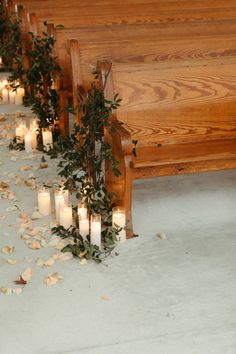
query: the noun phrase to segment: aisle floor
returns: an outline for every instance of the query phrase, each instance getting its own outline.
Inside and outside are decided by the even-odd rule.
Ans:
[[[18,224],[19,211],[11,209],[16,203],[21,211],[31,215],[36,205],[36,191],[26,186],[15,186],[15,174],[19,173],[27,179],[33,174],[37,181],[53,181],[56,177],[56,161],[48,160],[50,167],[44,170],[38,168],[42,156],[38,153],[26,160],[25,152],[10,152],[7,147],[9,142],[5,139],[0,139],[0,181],[8,180],[17,200],[0,199],[0,249],[7,245],[15,246],[15,252],[11,255],[6,255],[0,252],[0,287],[14,287],[13,281],[28,267],[32,268],[33,276],[20,295],[13,294],[8,296],[0,293],[0,354],[7,354],[186,354],[236,354],[236,170],[223,171],[190,175],[158,178],[135,183],[133,210],[135,231],[140,236],[117,247],[118,256],[112,256],[100,265],[92,263],[83,266],[75,259],[64,262],[56,262],[51,268],[43,268],[36,264],[39,257],[46,259],[56,252],[54,248],[45,247],[39,250],[30,250],[25,241],[21,239]],[[43,281],[46,275],[57,271],[64,279],[56,285],[48,288]],[[34,226],[49,227],[50,219],[33,220]],[[0,112],[13,112],[17,107],[1,105]],[[18,172],[22,165],[31,165],[31,170]],[[16,259],[17,263],[13,266],[7,263],[7,259]],[[1,131],[6,122],[0,122]]]

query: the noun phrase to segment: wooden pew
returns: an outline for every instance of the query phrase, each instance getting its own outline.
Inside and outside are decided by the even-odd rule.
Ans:
[[[127,214],[128,225],[132,233],[132,180],[152,177],[236,168],[236,57],[224,58],[202,60],[192,59],[185,61],[131,64],[114,64],[110,71],[110,63],[102,62],[98,64],[102,86],[107,79],[107,84],[104,89],[106,99],[112,99],[115,93],[119,94],[122,99],[121,106],[116,114],[111,117],[111,121],[116,130],[115,136],[106,132],[106,139],[112,146],[114,155],[119,161],[119,168],[122,174],[119,178],[115,177],[108,163],[106,169],[106,182],[108,189],[116,192],[116,204],[125,206]],[[133,140],[138,140],[135,157],[133,153]]]

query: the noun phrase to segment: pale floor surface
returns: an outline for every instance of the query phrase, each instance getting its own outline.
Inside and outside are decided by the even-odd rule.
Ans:
[[[154,179],[135,183],[133,211],[135,230],[140,236],[123,244],[118,247],[119,256],[110,257],[103,265],[92,264],[81,266],[77,260],[58,263],[50,269],[43,269],[34,264],[37,257],[47,257],[52,253],[52,249],[30,250],[20,238],[15,222],[18,212],[6,213],[6,208],[15,204],[7,200],[0,200],[0,214],[7,214],[6,220],[1,221],[0,238],[0,248],[7,244],[14,244],[16,251],[13,257],[21,260],[14,266],[6,265],[6,260],[12,257],[0,253],[0,286],[12,286],[12,282],[29,265],[33,270],[33,277],[21,295],[0,296],[0,354],[7,354],[148,354],[236,354],[236,348],[236,170],[225,171]],[[38,165],[40,158],[39,154],[35,160],[23,160],[24,152],[18,153],[19,161],[10,161],[10,154],[5,145],[0,147],[1,173],[0,180],[6,179],[5,173],[16,173],[22,164]],[[17,203],[21,209],[30,214],[36,205],[36,193],[28,188],[11,185],[11,189],[15,191],[18,199]],[[48,274],[57,270],[63,277],[63,282],[47,289],[42,279]],[[55,177],[55,162],[51,162],[50,170],[41,170],[34,173],[42,180]],[[161,232],[166,233],[166,239],[161,239],[156,236]],[[0,114],[7,107],[0,106]],[[26,176],[32,171],[22,172]]]

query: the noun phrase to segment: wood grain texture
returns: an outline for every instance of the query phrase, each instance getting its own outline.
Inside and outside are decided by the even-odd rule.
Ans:
[[[114,65],[112,72],[115,92],[118,92],[122,100],[117,116],[119,120],[125,123],[125,127],[130,131],[131,135],[143,145],[160,144],[170,144],[179,142],[200,141],[205,139],[228,138],[235,136],[236,128],[236,73],[234,74],[236,63],[236,58],[202,60],[195,60],[184,62],[161,63],[129,65]]]
[[[119,24],[164,23],[183,22],[204,21],[215,20],[234,19],[236,7],[235,1],[224,2],[220,1],[180,1],[150,1],[145,2],[138,1],[116,2],[112,1],[108,2],[98,2],[94,0],[86,3],[79,1],[57,2],[57,11],[55,11],[55,3],[52,1],[47,1],[43,7],[39,2],[35,1],[26,2],[22,0],[21,3],[24,4],[29,12],[37,12],[38,17],[42,21],[46,18],[55,23],[59,21],[63,21],[62,25],[69,26],[80,26],[109,24],[110,25]]]
[[[236,24],[230,23],[229,28],[224,24],[220,23],[219,26],[209,26],[207,31],[201,26],[191,26],[192,29],[187,30],[186,25],[179,25],[171,29],[169,36],[165,27],[158,28],[154,26],[117,26],[106,27],[63,30],[56,30],[56,53],[59,58],[63,71],[63,87],[66,87],[67,75],[71,80],[72,74],[72,70],[70,66],[70,55],[68,51],[68,42],[70,39],[77,40],[80,50],[80,56],[82,80],[86,85],[92,78],[91,71],[91,67],[96,65],[96,60],[108,60],[114,62],[146,62],[172,60],[179,60],[191,58],[207,58],[225,56],[234,56],[236,53],[235,46],[236,30]],[[191,41],[185,37],[186,30],[191,37]],[[202,35],[201,42],[198,38]],[[234,34],[229,34],[231,30]]]

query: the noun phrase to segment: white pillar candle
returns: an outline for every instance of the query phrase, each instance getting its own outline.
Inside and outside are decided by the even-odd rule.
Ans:
[[[25,122],[23,122],[19,124],[17,128],[16,126],[15,133],[16,137],[18,142],[23,142],[24,140],[26,128]]]
[[[37,136],[36,131],[31,131],[30,134],[31,132],[32,144],[32,148],[34,151],[37,147]]]
[[[124,229],[126,225],[126,221],[125,208],[121,207],[114,207],[112,211],[112,226],[122,228],[122,229],[117,237],[118,241],[122,242],[126,241],[126,230]]]
[[[38,128],[39,127],[37,119],[34,118],[30,120],[30,129],[31,131],[35,130],[35,132]]]
[[[32,153],[32,136],[30,131],[26,133],[24,139],[25,145],[25,149],[26,153]]]
[[[85,204],[83,203],[79,203],[78,206],[78,216],[82,219],[83,219],[87,218],[87,208]]]
[[[56,190],[54,193],[55,201],[55,205],[56,219],[59,224],[60,222],[60,209],[66,204],[68,203],[66,202],[65,201],[64,195],[61,189],[60,190]]]
[[[51,209],[50,194],[49,190],[47,188],[43,188],[38,191],[38,207],[39,213],[43,215],[43,216],[47,216],[51,214]]]
[[[90,242],[93,245],[99,246],[97,247],[101,248],[101,215],[97,214],[93,214],[95,215],[91,215],[91,225]]]
[[[48,151],[53,147],[53,143],[52,132],[51,130],[44,130],[42,131],[43,143],[44,147],[46,151]]]
[[[9,102],[12,104],[16,103],[15,102],[16,92],[14,91],[10,91],[9,94]]]
[[[63,196],[64,194],[65,203],[67,203],[68,205],[69,197],[69,190],[67,190],[63,189]]]
[[[2,67],[3,61],[2,62],[2,57],[0,57],[0,67]]]
[[[87,218],[83,218],[79,217],[79,232],[81,236],[82,236],[84,241],[86,240],[86,236],[89,235],[89,219]]]
[[[6,79],[2,81],[3,88],[6,88],[4,87],[8,86],[8,79],[7,81]]]
[[[21,88],[18,88],[16,91],[15,100],[15,104],[18,105],[22,105],[23,103],[23,98],[21,90]]]
[[[60,208],[60,225],[67,229],[73,224],[72,207],[69,205],[65,205]]]
[[[2,99],[3,103],[8,103],[8,91],[5,87],[2,91]]]

